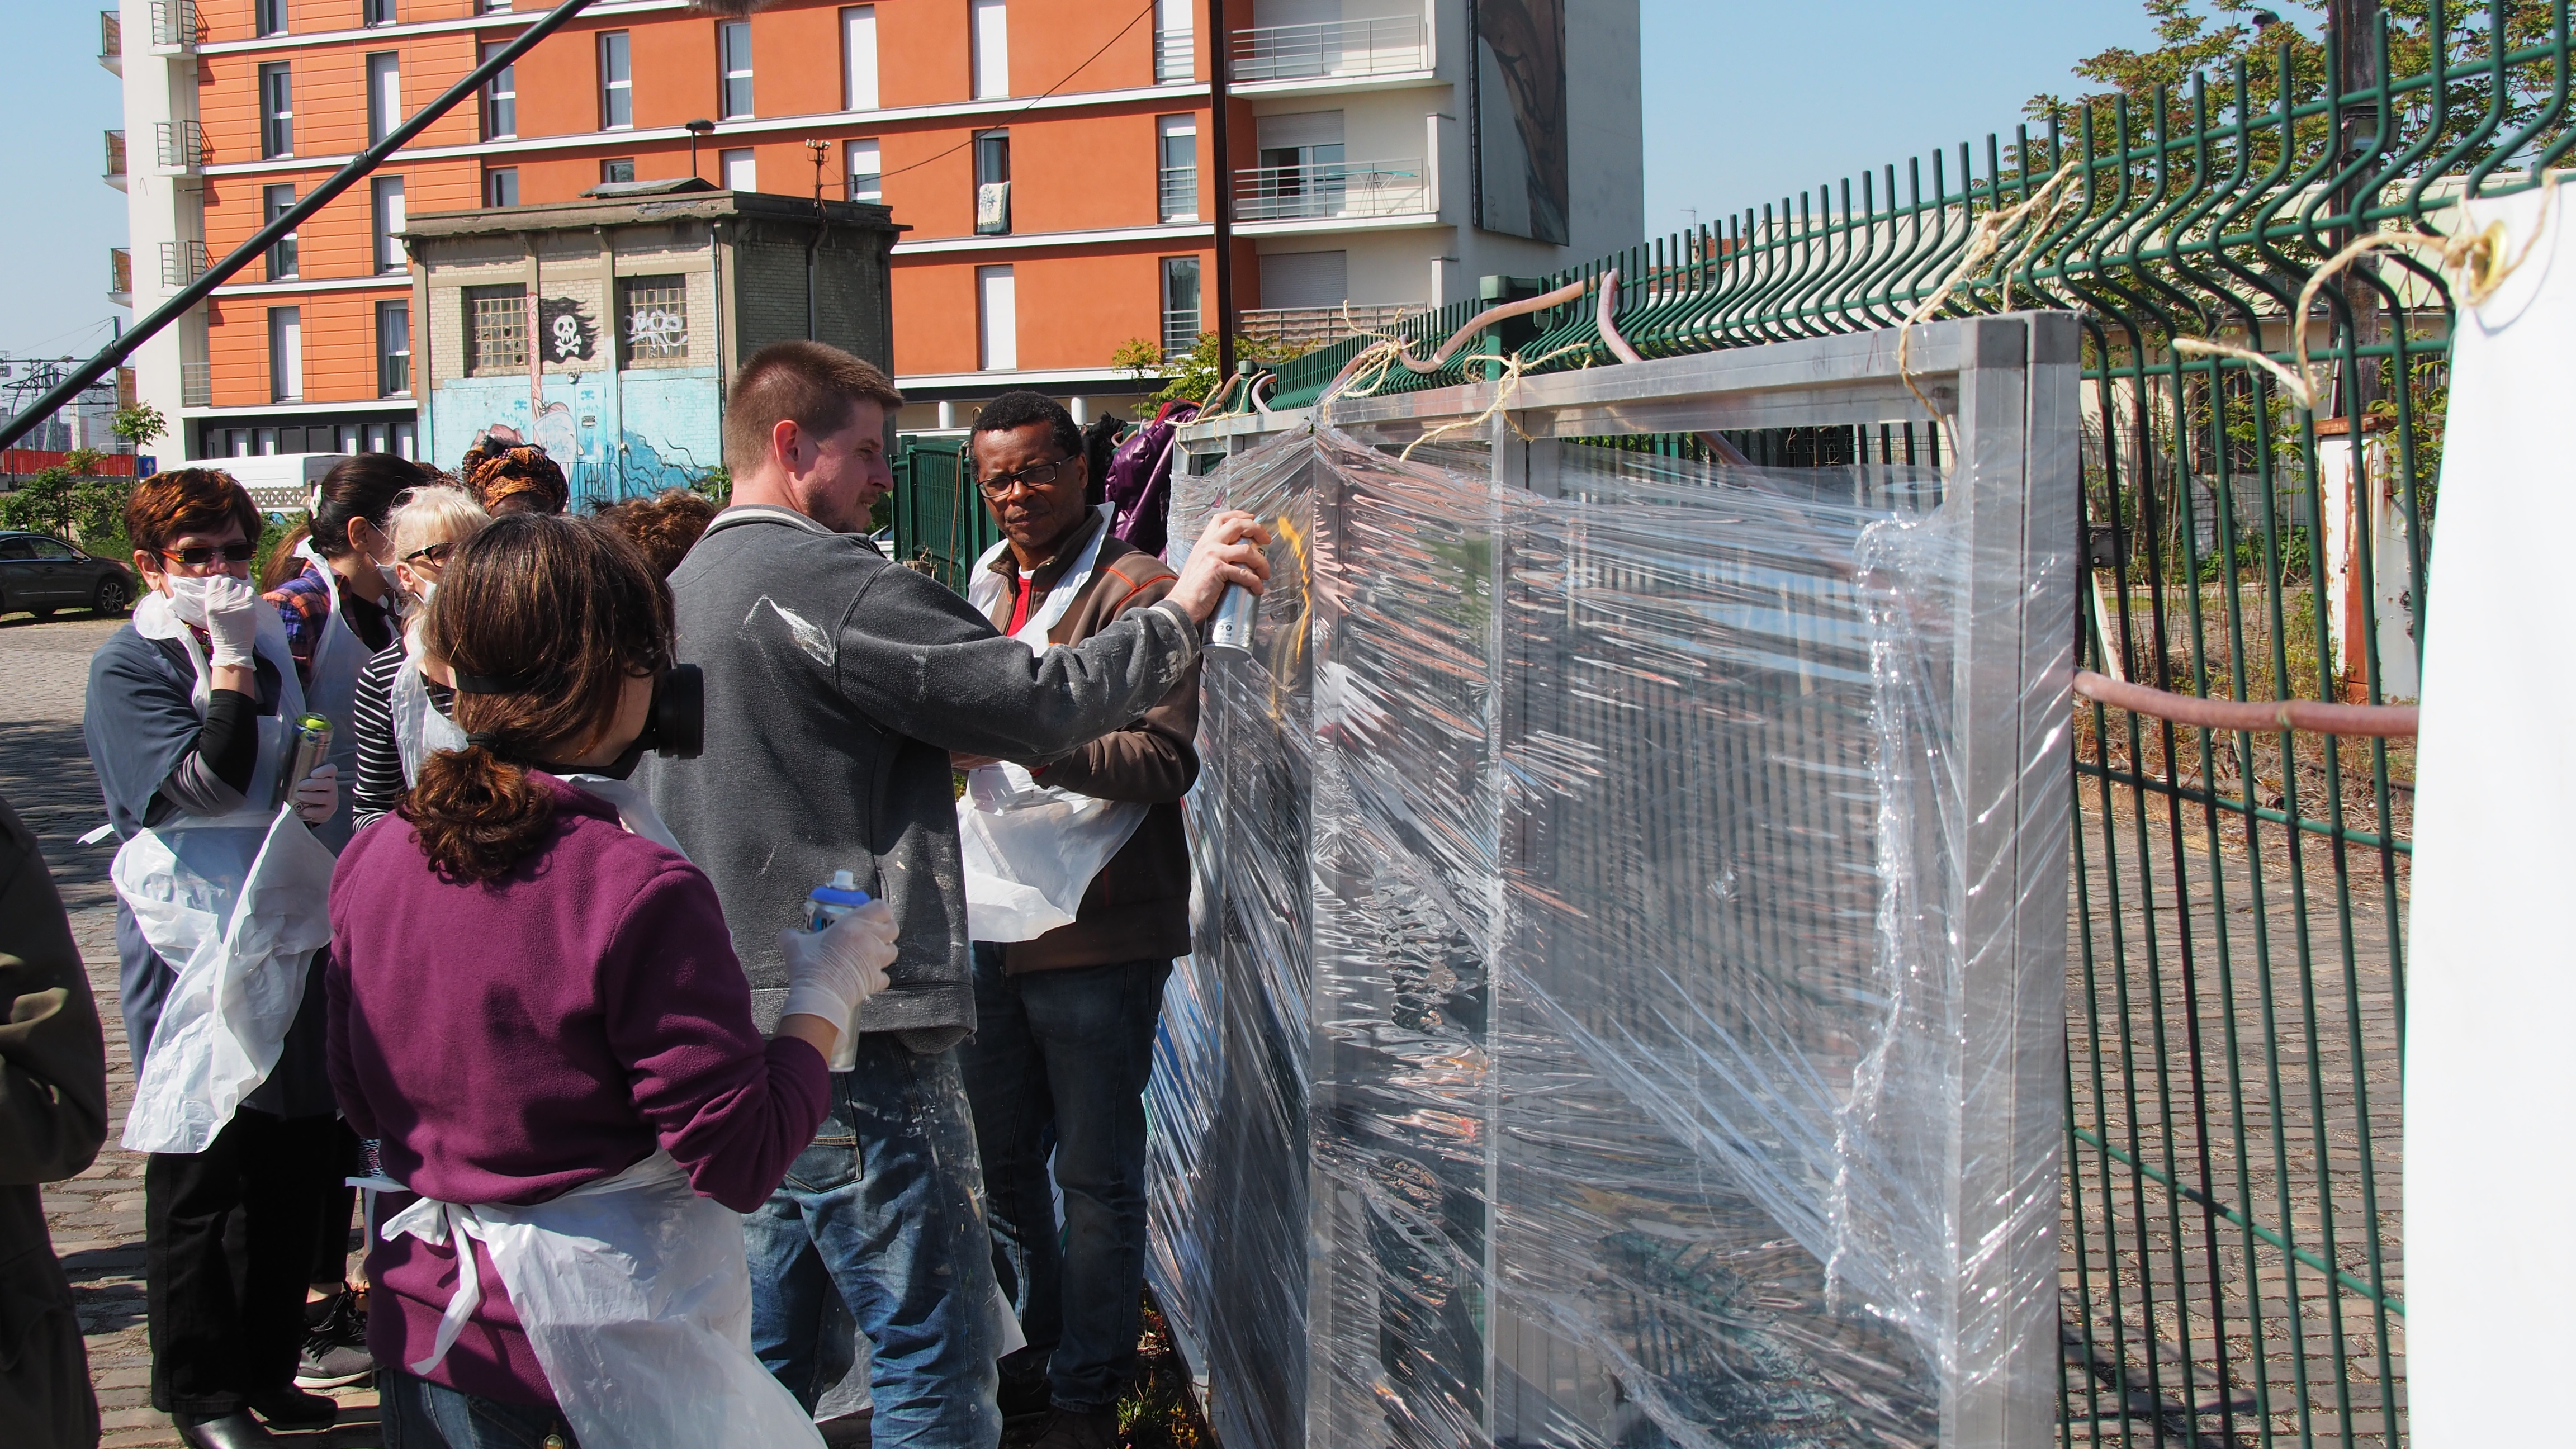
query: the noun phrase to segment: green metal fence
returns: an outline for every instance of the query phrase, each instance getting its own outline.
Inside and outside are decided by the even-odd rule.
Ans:
[[[960,464],[960,442],[953,438],[925,438],[901,435],[891,465],[896,480],[890,503],[895,561],[921,569],[963,595],[974,560],[1000,538],[997,527],[975,493]]]
[[[2077,310],[2086,331],[2086,590],[2075,632],[2083,665],[2163,688],[2234,698],[2392,699],[2414,694],[2447,396],[2451,287],[2429,262],[2390,252],[2351,269],[2303,320],[2291,314],[2310,271],[2359,230],[2449,228],[2462,198],[2530,188],[2569,151],[2569,0],[2519,0],[2456,11],[2435,0],[2392,0],[2357,54],[2335,33],[2181,87],[2066,111],[2043,126],[1841,182],[1547,278],[1499,280],[1499,295],[1527,295],[1616,269],[1617,327],[1647,357],[1894,326],[1957,264],[1978,218],[2030,199],[2065,165],[2077,169],[2062,204],[1952,295],[1942,316],[2041,306]],[[2406,1441],[2399,1139],[2413,744],[2187,729],[2079,701],[2064,1194],[2062,1438],[2067,1442],[2394,1446]],[[1380,390],[1495,377],[1508,350],[1542,371],[1611,364],[1589,298],[1502,328],[1433,374],[1394,370]],[[1732,436],[1762,462],[1921,457],[1942,440],[1893,421],[1885,427]],[[2324,399],[2311,417],[2261,368],[2174,351],[2176,336],[2210,336],[2289,361],[2294,323],[2306,327]],[[1280,367],[1272,406],[1310,403],[1364,343],[1352,339]],[[1490,297],[1406,321],[1400,335],[1434,342],[1464,324]]]

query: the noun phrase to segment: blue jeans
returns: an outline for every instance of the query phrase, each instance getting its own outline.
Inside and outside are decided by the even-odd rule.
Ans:
[[[381,1368],[378,1372],[381,1428],[385,1449],[539,1449],[548,1433],[559,1434],[567,1446],[574,1446],[573,1436],[555,1410],[497,1401],[427,1381],[395,1369]]]
[[[1108,1410],[1137,1371],[1136,1350],[1148,1224],[1145,1177],[1148,1125],[1143,1101],[1169,962],[1154,960],[1005,975],[1000,948],[980,942],[973,948],[979,1029],[961,1051],[989,1191],[995,1272],[1019,1313],[1028,1348],[1004,1366],[1012,1374],[1045,1372],[1054,1406],[1083,1413]],[[1053,1127],[1052,1187],[1045,1137]],[[1055,1190],[1061,1192],[1065,1222],[1058,1224]]]
[[[761,1360],[809,1411],[850,1362],[849,1318],[872,1343],[873,1442],[881,1449],[994,1449],[1001,1431],[997,1391],[998,1321],[977,1151],[955,1050],[917,1055],[892,1034],[862,1035],[854,1070],[832,1075],[832,1109],[777,1191],[743,1222],[753,1291],[752,1347]]]

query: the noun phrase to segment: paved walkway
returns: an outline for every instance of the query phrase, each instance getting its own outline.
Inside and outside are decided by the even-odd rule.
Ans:
[[[99,793],[83,742],[80,723],[89,656],[119,622],[74,615],[39,624],[20,614],[0,618],[0,792],[36,832],[68,911],[101,1010],[106,1038],[111,1119],[108,1146],[81,1177],[45,1188],[46,1221],[75,1293],[109,1449],[180,1443],[166,1415],[149,1408],[144,1273],[143,1157],[116,1146],[135,1083],[119,1003],[109,867],[112,848],[81,846],[76,838],[102,821]],[[312,1449],[355,1449],[380,1445],[373,1388],[338,1391],[343,1423],[327,1434],[283,1436]]]

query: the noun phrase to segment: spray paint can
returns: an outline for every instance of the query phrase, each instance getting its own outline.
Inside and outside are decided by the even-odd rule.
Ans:
[[[284,804],[296,786],[327,761],[333,732],[333,725],[327,717],[314,713],[307,713],[293,720],[289,727],[289,766],[278,779],[272,810]]]
[[[810,892],[805,919],[806,930],[812,933],[824,932],[839,920],[867,905],[871,898],[865,891],[857,887],[852,870],[842,869],[835,871],[829,882]]]
[[[1228,585],[1212,617],[1205,636],[1206,651],[1249,658],[1260,598],[1240,585]]]

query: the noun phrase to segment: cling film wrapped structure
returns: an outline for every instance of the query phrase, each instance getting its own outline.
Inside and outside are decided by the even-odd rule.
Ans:
[[[1249,657],[1210,659],[1191,824],[1198,871],[1195,952],[1173,976],[1156,1067],[1153,1279],[1227,1449],[1482,1445],[1815,1446],[2032,1442],[2054,1426],[2066,877],[2066,734],[2074,492],[2028,415],[1951,428],[1953,463],[1755,470],[1552,439],[1527,443],[1494,426],[1397,454],[1394,435],[1279,414],[1211,472],[1177,482],[1175,538],[1219,505],[1251,509],[1271,528],[1273,575]]]

